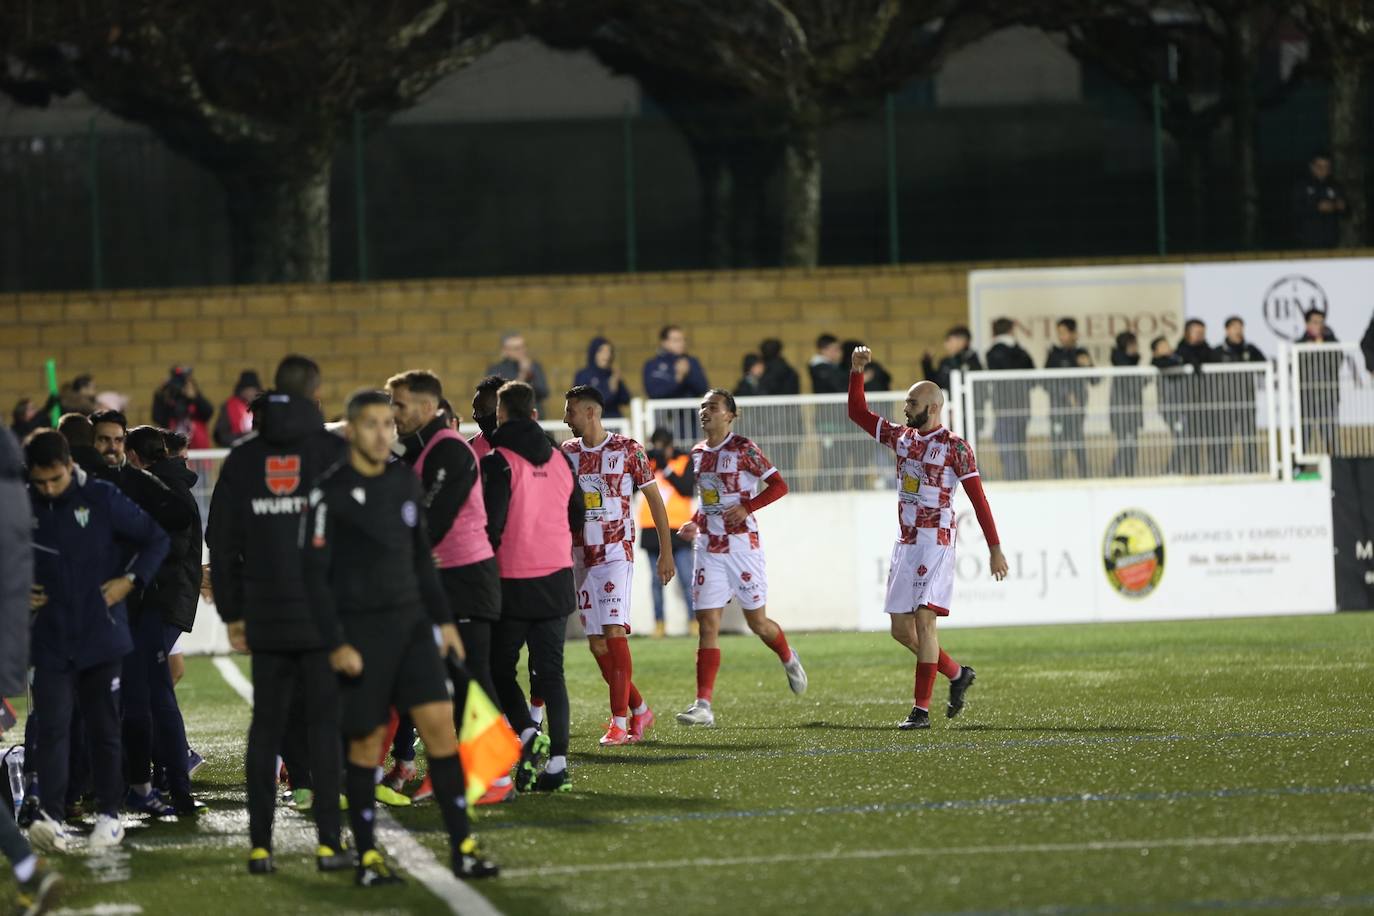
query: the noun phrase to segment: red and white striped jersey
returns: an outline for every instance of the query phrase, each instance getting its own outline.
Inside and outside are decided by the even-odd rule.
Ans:
[[[742,523],[728,523],[725,518],[725,511],[754,495],[759,483],[775,473],[776,469],[754,442],[733,432],[717,447],[709,448],[704,441],[694,446],[692,456],[696,480],[698,504],[694,520],[708,540],[708,551],[712,553],[727,553],[761,549],[756,519],[751,512]]]
[[[954,491],[959,482],[979,475],[974,455],[968,443],[942,426],[923,436],[914,428],[896,425],[880,417],[875,438],[896,453],[900,543],[954,545],[956,536],[956,515],[952,505]]]
[[[591,567],[614,561],[634,562],[635,527],[632,503],[635,490],[655,486],[655,480],[644,449],[637,441],[616,433],[609,433],[606,439],[597,447],[586,446],[580,437],[565,441],[561,447],[572,459],[576,469],[577,484],[583,495],[586,518],[581,531],[573,534],[574,554],[584,566]]]

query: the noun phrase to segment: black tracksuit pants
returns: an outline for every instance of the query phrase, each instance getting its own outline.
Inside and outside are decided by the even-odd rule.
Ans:
[[[304,728],[314,806],[313,810],[320,844],[339,850],[340,825],[339,802],[342,763],[339,714],[339,681],[330,667],[327,650],[284,652],[255,650],[252,656],[252,676],[255,700],[248,740],[246,768],[251,846],[270,850],[278,774],[275,762],[291,723]],[[291,713],[297,696],[306,721],[293,723]]]
[[[66,799],[69,780],[73,716],[78,706],[83,720],[99,814],[116,816],[122,805],[124,794],[120,707],[121,659],[78,670],[35,668],[33,686],[34,706],[38,713],[35,745],[40,795],[44,811],[59,822],[66,820]]]

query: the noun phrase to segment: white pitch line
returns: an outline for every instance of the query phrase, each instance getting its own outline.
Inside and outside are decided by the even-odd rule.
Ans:
[[[1290,834],[1094,841],[1080,843],[991,845],[944,848],[941,856],[1055,853],[1148,849],[1300,844],[1331,844],[1351,842],[1374,842],[1374,832],[1338,834]],[[803,854],[784,854],[772,856],[737,857],[716,859],[705,858],[636,862],[632,865],[636,870],[749,866],[832,860],[877,860],[921,855],[928,850],[920,848],[837,851],[814,851]],[[532,877],[570,876],[624,870],[623,863],[586,863],[588,864],[504,870],[501,876],[512,879]]]
[[[415,877],[428,890],[442,901],[455,916],[501,916],[501,912],[484,897],[472,889],[440,864],[431,852],[395,821],[385,809],[379,806],[376,810],[376,826],[377,834],[400,867]],[[236,664],[229,658],[221,656],[214,659],[214,665],[228,685],[251,706],[253,702],[253,686]]]
[[[100,904],[88,908],[80,909],[63,908],[52,911],[50,916],[136,916],[143,912],[141,906],[130,904]]]

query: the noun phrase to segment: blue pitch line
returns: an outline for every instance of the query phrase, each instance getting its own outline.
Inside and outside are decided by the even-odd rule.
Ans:
[[[854,815],[1046,806],[1074,803],[1113,803],[1282,797],[1287,796],[1318,796],[1374,794],[1374,783],[1353,785],[1215,789],[1165,792],[1161,791],[1117,794],[1107,793],[1079,793],[1048,796],[968,799],[853,805],[730,811],[692,812],[669,815],[648,815],[582,819],[562,821],[512,821],[484,824],[483,830],[651,825],[721,820],[803,816]]]
[[[1344,895],[1335,894],[1315,897],[1293,898],[1208,899],[1163,902],[1154,904],[1118,905],[1048,905],[1037,907],[988,910],[961,910],[930,914],[930,916],[1091,916],[1095,914],[1120,914],[1188,911],[1286,909],[1290,908],[1321,909],[1374,906],[1374,895]]]

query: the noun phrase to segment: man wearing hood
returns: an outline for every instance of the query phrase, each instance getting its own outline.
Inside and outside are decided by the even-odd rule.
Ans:
[[[180,531],[168,531],[172,543],[167,557],[137,603],[131,605],[130,623],[135,649],[123,662],[124,736],[129,789],[128,806],[157,817],[173,813],[191,815],[197,809],[191,794],[185,728],[166,659],[178,637],[193,628],[201,580],[202,529],[199,509],[191,490],[199,478],[183,461],[168,458],[163,431],[150,425],[131,429],[125,444],[129,464],[146,471],[164,483],[195,521]],[[152,764],[154,756],[166,775],[172,803],[169,809],[152,785]]]
[[[492,674],[504,713],[522,740],[522,753],[515,778],[519,791],[571,791],[571,780],[567,770],[570,718],[563,666],[566,618],[575,608],[572,549],[574,532],[582,531],[585,509],[571,461],[555,446],[536,421],[535,392],[527,383],[509,382],[498,391],[497,416],[500,423],[490,440],[494,450],[481,461],[488,538],[495,552],[501,578],[501,618],[492,637]],[[528,645],[531,671],[537,671],[550,732],[546,737],[534,723],[516,672],[521,649]],[[550,757],[542,773],[538,767],[546,753]]]
[[[119,704],[122,660],[133,649],[125,602],[132,592],[151,583],[168,551],[169,538],[156,522],[108,482],[92,478],[73,465],[67,440],[54,431],[37,434],[26,446],[35,560],[31,649],[33,704],[38,711],[35,744],[43,816],[30,827],[30,841],[45,851],[65,850],[69,837],[65,825],[73,713],[80,708],[97,800],[97,819],[88,843],[92,850],[119,845],[125,833],[118,814],[123,800]]]
[[[294,695],[301,691],[311,717],[299,725],[307,730],[308,757],[313,785],[313,809],[318,837],[317,864],[321,870],[343,870],[354,864],[341,848],[339,805],[341,761],[338,681],[329,663],[328,648],[308,605],[298,533],[313,482],[347,455],[346,441],[326,431],[317,398],[321,382],[319,366],[305,356],[289,355],[276,368],[273,391],[261,398],[256,430],[238,441],[225,459],[212,497],[207,534],[215,608],[228,626],[230,643],[238,651],[251,651],[255,700],[245,762],[250,826],[250,874],[274,872],[271,843],[277,779],[276,757],[282,747]]]
[[[218,446],[227,448],[240,437],[252,431],[253,426],[251,410],[251,405],[261,392],[262,385],[257,373],[252,370],[244,370],[240,375],[234,387],[234,393],[221,407],[213,431],[213,440]]]
[[[615,364],[616,351],[611,341],[599,336],[592,339],[588,348],[587,364],[575,374],[574,386],[589,386],[598,390],[605,403],[603,418],[622,418],[621,408],[630,405],[631,393],[623,381],[619,368]]]

